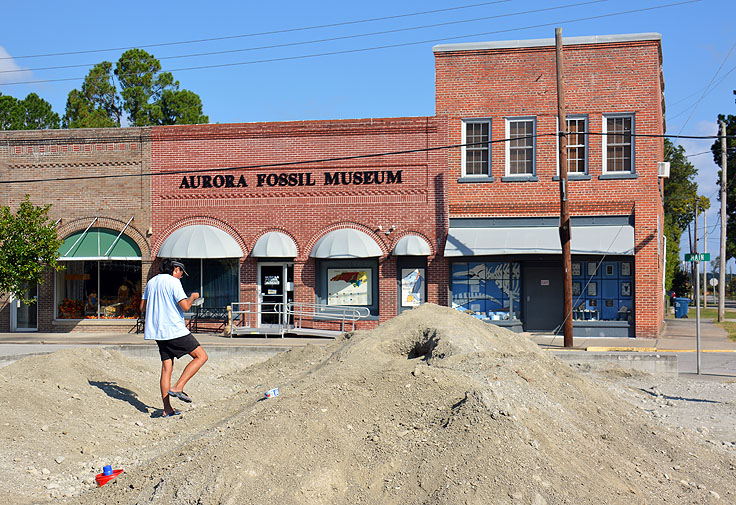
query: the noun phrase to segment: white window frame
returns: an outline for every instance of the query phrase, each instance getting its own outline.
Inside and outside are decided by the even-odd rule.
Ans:
[[[589,127],[589,118],[587,114],[570,114],[566,116],[566,121],[573,120],[584,120],[584,155],[585,157],[584,172],[575,171],[575,172],[568,171],[568,175],[589,175],[589,137],[588,133]],[[556,161],[557,175],[560,176],[559,153],[559,134],[556,139],[556,153],[557,151]],[[560,132],[559,118],[556,118],[557,131]],[[568,152],[568,166],[569,164],[569,150]],[[568,140],[569,142],[569,135]]]
[[[514,122],[527,121],[532,121],[533,125],[532,152],[532,173],[516,174],[510,174],[510,161],[511,144],[510,140],[505,141],[505,177],[515,177],[524,178],[536,176],[537,160],[537,144],[536,140],[537,130],[537,120],[536,116],[520,116],[516,117],[505,117],[505,126],[506,140],[511,138],[510,129],[510,124]]]
[[[463,144],[461,148],[462,166],[462,177],[466,177],[471,178],[475,177],[482,178],[487,178],[492,176],[492,153],[491,149],[492,129],[492,122],[490,118],[469,118],[462,120],[461,145]],[[468,174],[466,169],[467,167],[467,146],[465,146],[467,137],[467,124],[488,124],[488,142],[487,146],[488,156],[488,166],[487,173],[483,174]]]
[[[635,165],[636,167],[635,145],[636,121],[635,113],[611,113],[602,115],[602,166],[602,174],[636,174]],[[607,154],[608,142],[607,120],[613,118],[631,118],[631,152],[630,171],[611,171],[608,167],[608,158]]]

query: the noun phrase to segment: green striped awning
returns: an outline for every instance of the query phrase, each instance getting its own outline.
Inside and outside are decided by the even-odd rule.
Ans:
[[[60,261],[79,260],[141,260],[141,251],[133,239],[126,235],[114,230],[105,228],[90,228],[89,230],[76,232],[65,238],[59,249]]]

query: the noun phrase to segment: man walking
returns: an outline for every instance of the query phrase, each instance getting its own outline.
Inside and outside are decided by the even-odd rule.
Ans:
[[[207,354],[187,328],[184,319],[184,312],[190,310],[193,303],[199,297],[199,293],[194,292],[187,298],[180,281],[182,275],[188,275],[183,264],[178,261],[166,258],[161,263],[160,273],[154,277],[147,283],[140,305],[141,314],[145,314],[144,340],[155,340],[158,345],[162,363],[160,386],[164,408],[163,417],[179,415],[181,413],[172,408],[169,398],[173,396],[189,404],[191,400],[183,390],[184,386],[197,372],[208,359]],[[186,365],[178,381],[172,387],[171,380],[173,369],[173,360],[181,357],[188,354],[194,359]]]

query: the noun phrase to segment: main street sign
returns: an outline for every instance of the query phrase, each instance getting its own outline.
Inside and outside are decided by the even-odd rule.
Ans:
[[[698,253],[696,254],[685,254],[685,261],[693,262],[706,261],[710,261],[710,253]]]

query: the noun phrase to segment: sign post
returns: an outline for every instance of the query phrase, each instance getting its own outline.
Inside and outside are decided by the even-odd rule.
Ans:
[[[710,261],[710,253],[693,253],[691,254],[685,254],[685,260],[691,262],[695,262],[696,276],[696,345],[697,349],[696,350],[697,357],[696,362],[696,370],[698,375],[700,375],[701,363],[701,358],[700,353],[701,349],[700,336],[700,288],[699,265],[700,261]]]

